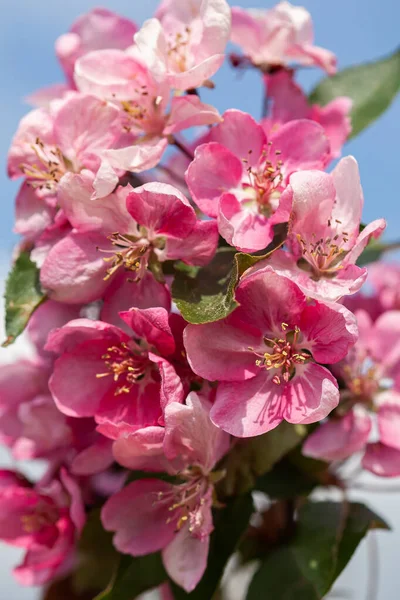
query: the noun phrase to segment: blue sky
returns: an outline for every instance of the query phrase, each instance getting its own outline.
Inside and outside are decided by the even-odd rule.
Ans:
[[[8,260],[16,239],[11,232],[13,224],[13,203],[18,184],[8,181],[5,174],[6,155],[10,141],[20,119],[28,110],[22,99],[39,87],[62,80],[62,75],[53,52],[54,42],[59,35],[67,31],[72,21],[80,14],[100,4],[91,0],[70,0],[63,2],[25,0],[3,1],[0,25],[0,73],[2,85],[0,97],[0,161],[3,165],[0,174],[2,213],[0,221],[0,267]],[[303,4],[313,15],[317,43],[337,53],[340,68],[383,56],[393,51],[399,42],[400,2],[396,0],[303,0]],[[388,219],[387,239],[400,239],[400,219],[398,185],[399,173],[400,103],[398,99],[380,120],[346,146],[345,153],[352,153],[359,162],[365,197],[364,222],[382,216]],[[206,100],[215,104],[221,111],[231,107],[241,108],[259,117],[261,104],[261,86],[256,73],[247,73],[239,79],[227,64],[216,77],[216,90],[204,96]],[[379,495],[371,498],[372,506],[389,518],[398,535],[383,534],[379,537],[382,554],[382,574],[379,600],[393,600],[398,597],[398,551],[400,524],[397,495]],[[140,23],[151,14],[157,4],[157,0],[104,0],[103,5],[135,20]],[[8,551],[1,553],[1,570],[0,597],[14,597],[20,600],[34,598],[34,592],[14,589],[8,569],[15,556]],[[364,546],[341,582],[341,587],[347,589],[365,585],[367,566]],[[306,70],[301,75],[301,80],[308,90],[323,75],[317,70]],[[241,0],[241,6],[270,7],[274,3],[260,0]],[[364,597],[364,588],[360,587],[352,598]]]

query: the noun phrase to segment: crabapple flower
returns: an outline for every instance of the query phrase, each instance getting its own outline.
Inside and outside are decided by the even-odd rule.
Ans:
[[[109,150],[105,148],[102,154],[103,162],[96,185],[99,196],[111,191],[118,181],[115,171],[122,170],[137,172],[156,167],[168,145],[171,135],[193,126],[214,124],[221,120],[219,113],[213,106],[202,103],[197,96],[174,96],[170,102],[170,85],[163,79],[157,80],[145,65],[132,53],[115,50],[100,50],[89,53],[78,60],[75,69],[75,79],[78,89],[82,92],[93,94],[111,103],[120,111],[121,134],[125,133],[125,143],[122,139],[117,149]]]
[[[188,360],[194,372],[210,381],[219,380],[215,401],[210,413],[213,423],[237,437],[250,437],[264,433],[274,428],[283,420],[293,423],[311,423],[324,419],[337,405],[340,398],[336,378],[322,364],[331,364],[343,359],[358,337],[355,317],[345,308],[337,304],[307,303],[306,297],[295,284],[267,267],[244,278],[237,289],[236,298],[240,305],[227,319],[204,325],[188,325],[184,334],[184,339]]]
[[[286,190],[284,201],[292,206],[287,243],[291,251],[278,250],[273,256],[270,264],[279,273],[292,279],[308,296],[322,300],[335,301],[360,289],[367,276],[367,269],[358,267],[355,263],[371,238],[377,238],[383,231],[386,225],[384,219],[378,219],[367,225],[360,234],[360,226],[363,203],[363,196],[357,162],[352,156],[342,158],[331,174],[315,171],[304,171],[291,175],[290,184]]]
[[[60,203],[75,229],[67,235],[50,250],[41,270],[41,283],[54,299],[65,302],[89,302],[97,299],[104,293],[109,281],[120,268],[126,268],[136,280],[140,280],[144,275],[148,266],[160,275],[160,262],[180,259],[188,264],[206,265],[214,256],[218,241],[217,225],[212,221],[199,221],[188,200],[175,188],[166,184],[149,183],[134,189],[129,186],[119,187],[113,195],[93,202],[91,198],[93,189],[93,178],[87,171],[79,175],[72,175],[65,178],[60,189]]]
[[[322,107],[316,104],[310,105],[302,89],[295,83],[292,70],[282,69],[274,73],[268,73],[264,75],[264,82],[268,99],[271,102],[269,116],[263,119],[261,123],[267,137],[280,126],[288,121],[300,119],[307,119],[317,122],[322,126],[329,141],[332,158],[338,158],[341,154],[342,147],[346,141],[351,131],[350,113],[353,101],[347,97],[338,97]]]
[[[170,464],[169,472],[178,476],[178,482],[173,484],[153,478],[135,481],[109,499],[102,510],[102,521],[105,529],[115,532],[114,545],[120,552],[138,556],[161,550],[165,568],[172,579],[189,593],[195,588],[206,568],[210,535],[213,529],[211,507],[216,503],[214,485],[224,474],[214,471],[215,465],[229,449],[229,436],[211,423],[209,416],[210,404],[192,392],[184,404],[170,403],[165,410],[165,431],[163,451]]]
[[[237,7],[232,8],[232,29],[231,40],[241,48],[247,58],[255,65],[265,69],[295,63],[306,66],[317,66],[323,69],[329,74],[334,74],[336,70],[336,58],[334,54],[326,49],[314,46],[313,26],[311,16],[305,8],[291,5],[289,2],[283,1],[270,10],[259,10],[255,9],[247,10]]]
[[[77,19],[73,24],[69,32],[60,36],[56,42],[56,54],[62,66],[69,83],[73,85],[73,74],[76,61],[82,56],[92,51],[100,49],[117,49],[124,50],[133,44],[133,37],[138,29],[135,23],[112,12],[106,9],[100,8],[95,8]]]
[[[120,136],[119,111],[113,106],[91,95],[74,93],[51,110],[39,109],[32,111],[21,120],[18,130],[13,139],[8,158],[8,174],[13,179],[24,176],[26,181],[35,189],[50,194],[55,194],[62,177],[69,172],[79,173],[84,168],[96,172],[100,165],[99,152],[114,145]]]
[[[167,310],[161,308],[132,309],[119,315],[130,329],[130,335],[121,329],[107,323],[82,319],[72,321],[63,327],[50,333],[46,348],[60,356],[55,363],[49,386],[55,402],[60,411],[71,417],[93,417],[98,425],[98,431],[113,440],[124,430],[131,431],[163,422],[163,410],[169,401],[180,399],[183,392],[182,384],[173,366],[167,359],[175,352],[175,341],[170,328]]]
[[[239,110],[228,110],[223,117],[223,122],[211,130],[208,143],[199,146],[195,152],[195,156],[186,173],[187,184],[194,200],[201,210],[209,216],[218,218],[219,232],[230,244],[243,251],[257,251],[265,248],[273,239],[273,225],[289,220],[289,206],[279,201],[293,171],[310,168],[324,168],[329,158],[329,144],[321,126],[309,120],[298,120],[283,125],[267,139],[262,127],[249,115]]]
[[[4,477],[7,473],[2,472],[0,490],[1,517],[0,522],[0,538],[8,544],[24,548],[26,552],[22,563],[14,569],[14,576],[21,585],[42,585],[58,576],[62,575],[70,566],[74,556],[76,541],[82,530],[85,520],[84,508],[79,487],[65,469],[61,469],[59,477],[45,486],[38,485],[33,487],[22,477],[17,474],[13,479],[10,474],[4,482]]]
[[[400,421],[400,379],[398,374],[400,366],[400,311],[389,311],[379,316],[374,324],[366,311],[360,310],[356,312],[359,330],[359,339],[346,358],[333,367],[334,372],[344,384],[345,388],[342,392],[342,400],[335,416],[310,435],[303,447],[303,454],[325,460],[342,460],[349,457],[357,451],[364,450],[363,467],[378,475],[388,477],[400,475],[400,445],[399,441]],[[369,443],[375,412],[379,438],[377,442]]]
[[[180,90],[188,90],[202,85],[210,79],[222,65],[226,46],[229,40],[231,24],[231,10],[226,0],[196,0],[190,3],[185,3],[178,0],[169,0],[162,4],[157,13],[159,18],[148,19],[134,37],[140,56],[157,79],[166,78],[172,88]]]

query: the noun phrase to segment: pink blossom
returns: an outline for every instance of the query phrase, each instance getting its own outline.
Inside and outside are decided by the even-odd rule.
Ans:
[[[390,263],[376,262],[368,266],[368,282],[372,284],[374,290],[378,297],[383,310],[400,310],[400,269],[398,264],[394,263]]]
[[[9,484],[0,487],[0,504],[1,508],[0,531],[0,538],[7,543],[27,549],[22,563],[14,569],[14,575],[21,585],[41,585],[64,573],[65,569],[68,569],[73,558],[76,539],[81,532],[85,521],[84,509],[78,485],[70,476],[65,469],[61,469],[60,479],[55,479],[45,487],[39,485],[32,487],[17,478],[12,482],[8,476]]]
[[[115,532],[114,545],[121,552],[138,556],[161,550],[165,567],[170,577],[188,592],[195,588],[206,568],[210,534],[213,529],[211,508],[213,503],[213,484],[223,475],[212,471],[216,464],[229,449],[229,436],[213,425],[209,419],[210,404],[191,393],[184,404],[170,403],[165,410],[165,433],[162,450],[170,463],[170,472],[178,475],[180,483],[172,484],[156,479],[139,480],[130,484],[107,501],[102,511],[102,521],[105,528]]]
[[[134,38],[141,57],[157,78],[167,78],[171,87],[181,90],[185,90],[198,87],[214,75],[223,63],[225,48],[229,39],[231,23],[231,10],[225,0],[197,0],[189,4],[174,0],[169,0],[163,3],[156,14],[160,19],[155,18],[147,20]]]
[[[359,310],[356,314],[359,328],[359,339],[346,358],[334,366],[334,372],[343,381],[345,389],[342,393],[343,410],[340,406],[338,414],[320,427],[309,436],[303,448],[303,453],[314,458],[329,460],[342,460],[351,456],[354,452],[364,450],[363,467],[378,475],[388,477],[400,475],[400,445],[399,441],[400,421],[400,379],[398,375],[400,364],[400,311],[390,311],[382,314],[374,324],[366,311]],[[376,412],[378,441],[372,443],[370,434],[374,417]],[[341,413],[347,407],[353,407],[341,417]]]
[[[119,187],[113,195],[93,202],[91,198],[93,189],[93,179],[87,171],[79,175],[67,175],[60,186],[60,203],[75,229],[67,235],[50,250],[41,270],[41,283],[54,299],[65,302],[89,302],[97,299],[104,293],[112,276],[121,268],[126,268],[137,281],[144,276],[147,267],[156,271],[160,262],[180,259],[188,264],[203,265],[211,261],[217,246],[218,234],[215,222],[197,220],[195,212],[186,198],[176,189],[166,184],[151,183],[134,189],[130,187]]]
[[[106,9],[100,8],[96,8],[79,17],[73,24],[69,32],[59,37],[56,42],[56,50],[57,56],[64,70],[66,76],[69,83],[73,85],[73,73],[76,60],[91,51],[99,49],[119,49],[123,50],[133,44],[133,37],[138,28],[135,23],[112,12]]]
[[[280,199],[292,173],[301,169],[325,167],[329,157],[329,144],[321,126],[308,120],[298,120],[283,125],[267,139],[262,127],[249,115],[237,110],[228,110],[223,117],[223,123],[212,129],[209,142],[198,147],[195,152],[195,158],[188,168],[186,180],[194,200],[201,210],[211,217],[217,217],[220,234],[232,245],[243,251],[255,251],[265,248],[273,239],[273,225],[288,221],[290,207]]]
[[[360,226],[363,203],[363,196],[357,162],[352,156],[342,158],[331,174],[315,171],[305,171],[293,174],[290,179],[290,184],[284,193],[282,200],[292,206],[287,243],[291,252],[278,250],[272,257],[270,264],[279,273],[293,280],[308,296],[324,300],[335,301],[360,289],[367,276],[367,269],[358,267],[355,263],[371,238],[377,238],[386,226],[384,219],[377,219],[364,228],[360,234]]]
[[[96,172],[100,165],[99,152],[115,144],[120,135],[119,112],[115,107],[90,95],[74,93],[51,110],[39,109],[32,111],[21,120],[18,130],[13,139],[8,158],[8,170],[10,177],[15,178],[23,175],[31,186],[40,191],[55,194],[63,176],[69,172],[78,172],[84,168]]]
[[[103,164],[100,170],[96,184],[98,195],[104,195],[114,188],[117,180],[112,174],[116,170],[121,169],[133,172],[138,172],[155,167],[160,160],[169,143],[169,136],[190,127],[201,125],[210,125],[220,121],[220,115],[214,107],[201,102],[197,96],[174,96],[170,103],[170,86],[164,78],[158,80],[138,58],[137,54],[115,50],[100,50],[85,55],[76,64],[75,79],[78,89],[83,92],[93,94],[114,104],[121,114],[121,131],[129,134],[125,143],[120,142],[118,149],[103,151]],[[107,178],[111,179],[107,187]]]
[[[295,83],[293,71],[282,69],[274,73],[269,73],[264,76],[264,82],[268,98],[272,103],[269,116],[262,120],[262,125],[267,135],[286,122],[299,119],[307,119],[317,122],[323,127],[330,144],[332,158],[338,158],[341,154],[342,146],[346,141],[351,131],[350,113],[352,105],[351,99],[346,97],[338,97],[322,107],[317,104],[310,105],[302,89]]]
[[[336,71],[336,57],[332,52],[314,45],[313,26],[311,16],[305,8],[291,5],[289,2],[283,1],[270,10],[259,10],[255,9],[247,10],[238,7],[232,8],[232,41],[239,46],[254,65],[264,68],[273,67],[295,63],[307,66],[318,66],[333,75]]]
[[[372,426],[372,423],[368,413],[362,406],[357,406],[342,418],[333,418],[319,426],[317,430],[310,435],[303,446],[302,452],[305,456],[328,461],[340,461],[345,459],[359,451],[364,449],[369,438]]]
[[[94,417],[99,431],[109,438],[116,438],[122,430],[130,431],[162,423],[163,410],[168,402],[179,399],[184,391],[181,382],[168,358],[173,356],[175,349],[175,341],[169,325],[167,311],[162,308],[134,309],[120,313],[120,318],[130,327],[130,334],[107,323],[85,319],[78,319],[51,333],[46,348],[58,354],[49,384],[52,395],[60,411],[72,417]]]
[[[244,277],[237,290],[236,298],[240,305],[230,316],[221,321],[203,325],[187,325],[184,338],[189,362],[194,372],[210,381],[219,380],[215,402],[209,415],[215,424],[236,437],[249,437],[261,434],[274,428],[284,419],[292,423],[310,423],[322,420],[339,402],[339,393],[336,380],[322,364],[331,364],[343,359],[358,337],[355,317],[341,305],[315,303],[307,304],[306,297],[295,284],[268,268]]]

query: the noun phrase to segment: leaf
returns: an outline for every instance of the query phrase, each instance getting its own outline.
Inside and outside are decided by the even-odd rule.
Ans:
[[[272,598],[276,600],[321,600],[331,588],[335,580],[349,561],[360,542],[371,528],[387,528],[386,522],[364,505],[359,503],[309,502],[299,510],[297,531],[292,541],[279,548],[265,557],[251,582],[247,595],[247,600],[259,600],[263,598]]]
[[[307,433],[306,427],[299,425],[293,425],[284,421],[276,428],[260,436],[237,441],[219,467],[226,470],[226,476],[220,483],[222,492],[228,496],[240,494],[253,488],[258,477],[268,472],[279,460],[300,443]]]
[[[400,242],[382,243],[381,241],[372,239],[364,250],[360,256],[357,261],[357,266],[364,266],[371,263],[379,260],[385,253],[396,250],[400,249]]]
[[[172,582],[171,585],[173,592],[173,596],[175,600],[211,600],[218,587],[228,560],[237,548],[241,539],[249,524],[250,517],[254,510],[251,494],[247,494],[238,497],[227,502],[224,508],[215,512],[215,517],[214,522],[215,528],[211,536],[209,553],[207,567],[203,577],[193,592],[188,593]]]
[[[318,480],[313,477],[309,474],[298,469],[287,460],[282,460],[272,470],[257,478],[254,487],[257,490],[265,493],[272,499],[280,499],[295,498],[304,495],[308,495],[319,484]]]
[[[237,253],[234,248],[225,246],[218,249],[216,255],[209,265],[201,269],[185,268],[178,262],[175,267],[177,271],[172,286],[172,297],[185,320],[194,324],[210,323],[227,317],[238,305],[234,297],[235,290],[240,278],[247,269],[259,262],[266,259],[278,248],[283,244],[287,231],[287,224],[280,224],[274,228],[274,239],[263,254],[252,255],[243,253]]]
[[[339,96],[348,96],[354,101],[351,113],[352,132],[350,137],[354,137],[379,117],[391,104],[400,88],[400,49],[391,55],[380,60],[348,68],[331,77],[325,79],[314,89],[309,98],[310,102],[325,105],[330,101]]]
[[[7,338],[2,346],[7,346],[13,343],[18,336],[23,332],[32,314],[41,303],[46,299],[40,288],[39,277],[39,271],[35,264],[31,261],[28,253],[22,252],[16,261],[9,275],[6,283],[5,300],[6,315],[5,320],[5,325]]]
[[[197,324],[212,322],[224,318],[230,314],[238,305],[234,298],[234,290],[238,278],[234,263],[235,249],[231,248],[220,248],[211,263],[202,269],[193,277],[187,273],[180,271],[176,273],[172,286],[172,297],[182,315],[188,322]]]
[[[113,580],[106,590],[97,596],[94,600],[132,600],[142,593],[143,593],[162,584],[167,578],[162,562],[160,553],[155,553],[141,557],[121,556],[119,565]]]
[[[108,584],[112,577],[119,560],[119,554],[115,549],[112,542],[113,534],[104,530],[100,518],[100,509],[94,509],[89,514],[78,545],[78,566],[72,577],[74,588],[78,593],[82,593],[88,590],[97,591],[104,589]]]

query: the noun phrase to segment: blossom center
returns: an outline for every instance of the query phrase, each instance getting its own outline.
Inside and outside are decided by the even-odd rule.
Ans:
[[[63,155],[59,148],[45,145],[38,136],[35,142],[31,147],[37,158],[37,163],[29,164],[24,163],[20,165],[20,169],[27,178],[30,185],[35,188],[54,191],[64,174],[70,170],[72,166],[68,160]]]
[[[187,523],[189,531],[194,537],[201,539],[210,534],[209,524],[207,518],[207,501],[211,496],[211,502],[218,506],[218,504],[214,496],[214,484],[225,476],[225,471],[205,473],[202,467],[198,465],[194,465],[185,469],[179,473],[179,477],[184,480],[181,484],[173,485],[171,491],[158,493],[157,500],[153,503],[162,502],[166,504],[171,515],[167,520],[167,523],[176,522],[176,530],[178,531]]]
[[[59,515],[57,509],[43,501],[40,501],[34,510],[35,511],[21,516],[21,521],[24,531],[30,534],[38,532],[53,525],[57,522]]]
[[[246,170],[247,171],[248,181],[243,182],[243,188],[248,191],[250,187],[254,192],[255,198],[257,205],[258,212],[266,217],[270,217],[276,210],[281,193],[281,189],[283,178],[283,161],[279,159],[273,162],[269,159],[270,151],[270,143],[265,151],[263,151],[264,162],[258,167],[254,167],[248,166]],[[277,149],[274,154],[278,156],[282,153]],[[243,163],[248,163],[248,159],[243,159]]]
[[[335,233],[326,237],[317,238],[316,234],[312,234],[311,240],[307,240],[299,234],[296,235],[301,248],[303,257],[312,268],[314,272],[317,276],[321,274],[328,275],[333,275],[342,267],[340,263],[348,251],[348,248],[345,247],[349,240],[349,234],[343,230],[341,233]],[[331,227],[331,221],[328,221],[328,226]],[[337,219],[336,224],[342,224]]]
[[[269,351],[262,354],[256,352],[251,348],[257,357],[256,365],[268,371],[275,369],[277,371],[274,375],[272,380],[275,384],[280,385],[282,381],[286,383],[293,377],[297,365],[303,365],[306,361],[310,359],[310,354],[297,349],[300,334],[300,330],[297,326],[292,330],[288,330],[288,325],[283,322],[281,326],[282,332],[282,337],[274,338],[264,337],[264,343],[269,347]]]
[[[127,270],[136,273],[135,281],[142,279],[147,268],[152,248],[149,240],[144,237],[138,238],[128,235],[124,235],[117,232],[112,234],[107,238],[117,250],[99,250],[102,252],[109,253],[113,255],[102,260],[111,264],[104,279],[107,280],[122,266]]]
[[[125,393],[129,393],[134,385],[139,383],[146,373],[148,362],[147,354],[139,351],[135,353],[132,348],[125,343],[122,343],[118,346],[112,346],[108,348],[106,353],[101,357],[104,361],[107,371],[96,375],[97,379],[112,375],[115,382],[122,383],[115,391],[115,395],[119,395]]]
[[[191,31],[190,27],[185,27],[184,32],[178,32],[173,36],[172,36],[168,43],[168,57],[174,69],[179,72],[184,72],[187,70],[188,50],[189,42],[190,44]]]

